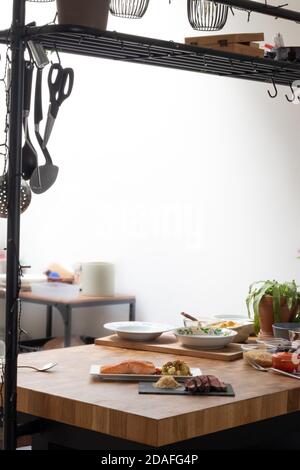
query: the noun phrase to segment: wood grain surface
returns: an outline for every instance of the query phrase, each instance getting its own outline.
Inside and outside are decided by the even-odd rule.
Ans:
[[[218,50],[236,53],[242,55],[264,58],[264,50],[262,49],[242,44],[230,44],[225,46],[221,45],[218,45],[204,46],[210,49]]]
[[[19,363],[26,364],[41,365],[51,361],[57,362],[58,366],[49,373],[38,373],[25,368],[18,371],[18,411],[60,422],[157,447],[168,444],[254,422],[300,410],[300,381],[270,373],[259,372],[246,365],[243,360],[229,363],[205,359],[186,357],[185,359],[191,367],[200,367],[203,373],[215,375],[224,382],[232,384],[236,394],[234,398],[224,397],[174,396],[138,395],[138,383],[102,382],[89,376],[90,365],[118,362],[130,358],[153,361],[158,366],[169,360],[174,360],[176,356],[151,352],[129,350],[90,345],[72,348],[31,353],[19,356]]]
[[[228,345],[227,347],[220,350],[204,350],[188,348],[180,344],[172,334],[164,334],[154,341],[146,342],[139,342],[121,339],[118,335],[113,335],[95,339],[95,344],[104,346],[117,347],[128,349],[147,351],[171,354],[182,356],[182,355],[187,356],[225,361],[233,361],[242,358],[242,352],[240,346],[236,344]]]
[[[259,33],[252,33],[230,34],[221,34],[215,35],[203,36],[185,37],[185,43],[192,45],[205,46],[214,44],[218,44],[226,42],[227,44],[242,43],[250,43],[254,41],[264,41],[264,33],[263,32]]]
[[[28,302],[33,301],[42,301],[54,303],[66,304],[71,305],[76,305],[99,302],[122,301],[135,301],[135,296],[116,295],[111,297],[87,296],[82,295],[77,293],[73,295],[63,296],[59,296],[55,293],[55,288],[52,295],[37,295],[30,292],[20,292],[20,299]],[[0,289],[0,298],[5,298],[5,291]]]

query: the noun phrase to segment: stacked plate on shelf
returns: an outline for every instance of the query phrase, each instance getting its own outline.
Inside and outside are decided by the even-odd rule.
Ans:
[[[44,275],[39,275],[23,274],[25,275],[21,277],[21,287],[23,291],[30,291],[32,285],[38,284],[43,282],[47,282],[47,277]],[[0,274],[0,289],[6,289],[6,274]]]

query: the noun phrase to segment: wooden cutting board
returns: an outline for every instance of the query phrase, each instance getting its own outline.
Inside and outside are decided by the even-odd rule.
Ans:
[[[225,44],[227,45],[235,43],[249,44],[256,41],[264,41],[264,33],[242,33],[240,34],[214,35],[209,36],[187,37],[185,39],[185,43],[190,45],[203,46],[218,44],[220,45]]]
[[[230,44],[226,46],[217,45],[209,46],[204,46],[211,49],[224,51],[236,53],[241,55],[264,58],[264,50],[256,47],[244,45],[245,44]]]
[[[259,47],[259,45],[253,41],[264,41],[264,33],[246,33],[244,34],[237,34],[221,35],[209,36],[191,37],[185,38],[185,43],[191,45],[208,48],[216,50],[221,50],[229,52],[237,53],[243,55],[264,58],[264,50]]]
[[[166,334],[162,334],[157,340],[149,342],[131,341],[122,339],[115,335],[108,336],[96,339],[94,344],[98,345],[129,349],[170,354],[178,356],[187,356],[225,361],[233,361],[242,358],[243,354],[239,344],[229,344],[226,348],[218,350],[204,350],[188,348],[180,344],[176,339],[174,335]]]

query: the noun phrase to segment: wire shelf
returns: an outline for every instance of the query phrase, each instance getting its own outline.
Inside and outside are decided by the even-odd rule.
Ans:
[[[229,77],[260,82],[269,82],[273,79],[276,85],[290,86],[294,81],[300,79],[300,65],[292,63],[252,57],[216,50],[177,43],[169,41],[129,35],[117,32],[101,31],[83,27],[70,25],[51,25],[49,26],[27,28],[25,40],[32,39],[41,43],[48,50],[56,50],[60,52],[115,60],[149,65]],[[9,36],[8,30],[0,32],[0,43],[7,43]]]

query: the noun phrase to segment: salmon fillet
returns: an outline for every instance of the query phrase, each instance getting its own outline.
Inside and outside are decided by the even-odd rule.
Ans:
[[[105,374],[134,374],[153,375],[156,373],[156,369],[153,363],[148,361],[128,360],[117,364],[103,365],[100,369],[100,373]]]

